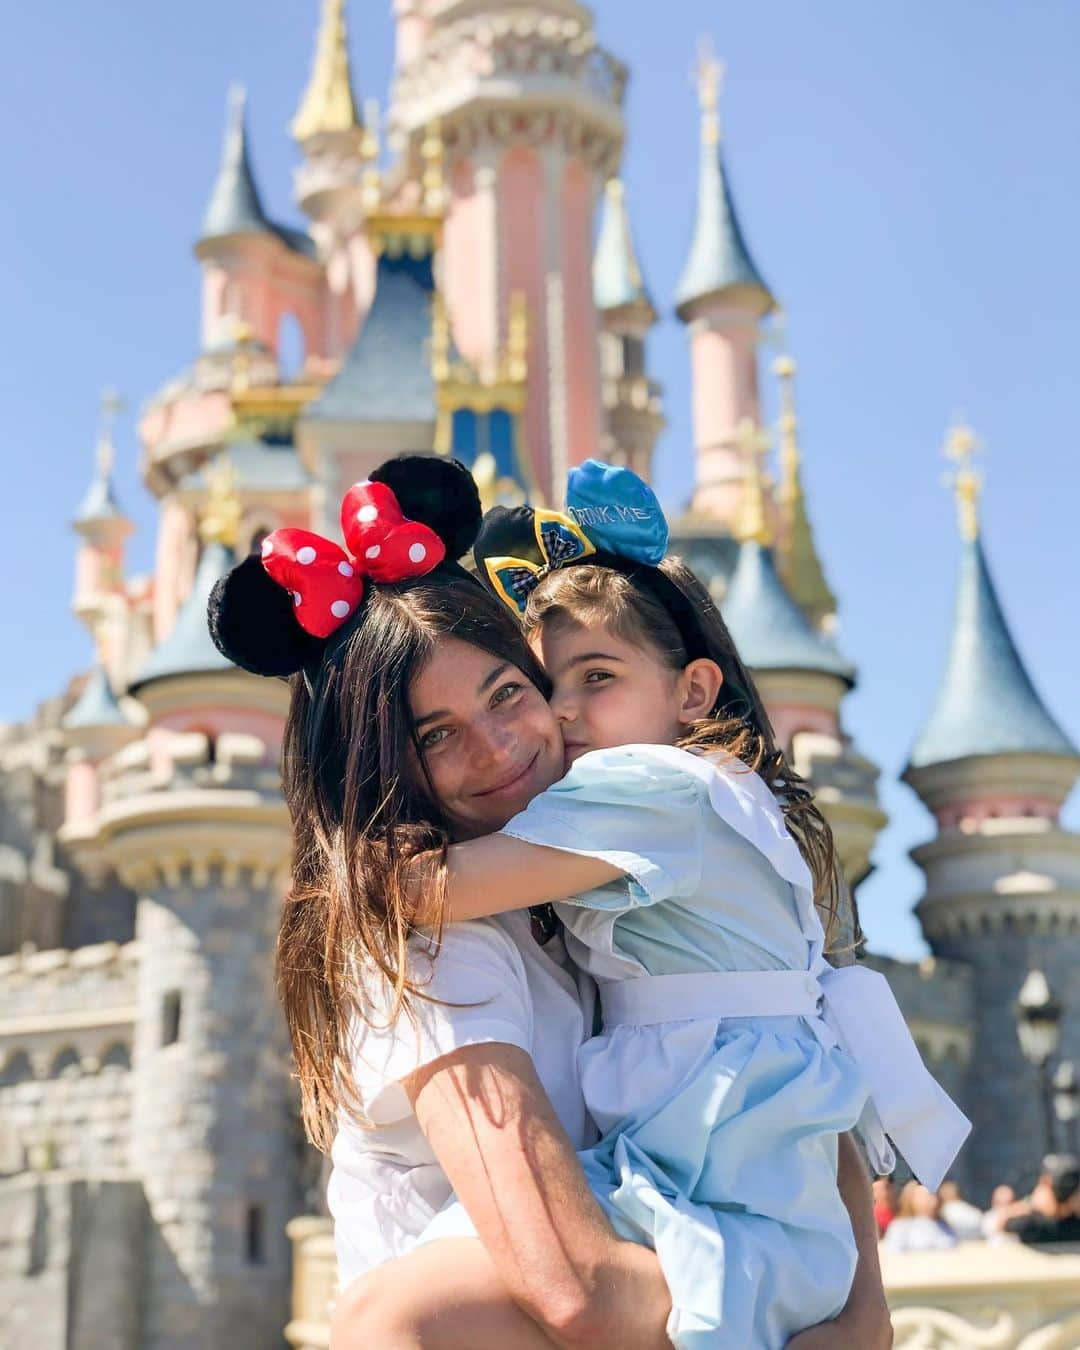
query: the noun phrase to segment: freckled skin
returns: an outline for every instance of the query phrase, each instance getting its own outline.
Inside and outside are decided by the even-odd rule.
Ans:
[[[518,668],[456,638],[443,640],[413,681],[410,700],[426,766],[439,799],[455,824],[455,837],[462,839],[495,832],[563,774],[563,744],[559,724],[543,695]]]

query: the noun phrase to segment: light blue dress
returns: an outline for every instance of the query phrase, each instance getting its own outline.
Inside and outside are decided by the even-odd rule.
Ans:
[[[608,1026],[579,1052],[584,1096],[604,1138],[581,1156],[587,1178],[619,1235],[656,1248],[674,1301],[668,1331],[676,1347],[780,1350],[796,1331],[837,1315],[847,1300],[857,1260],[850,1221],[836,1186],[837,1134],[855,1127],[868,1102],[868,1083],[848,1053],[802,1016],[725,1017],[690,1015],[676,1003],[657,1020]],[[776,846],[792,865],[804,867],[765,783],[734,761],[716,763],[670,747],[628,746],[588,753],[504,829],[524,841],[609,860],[628,875],[559,907],[571,954],[608,992],[615,982],[642,981],[695,973],[809,971],[821,929],[777,864]],[[713,803],[717,794],[730,800],[725,820]]]
[[[780,1350],[796,1332],[837,1315],[847,1300],[856,1264],[855,1239],[836,1184],[838,1134],[857,1127],[876,1173],[894,1169],[894,1142],[923,1184],[937,1189],[971,1125],[927,1072],[884,977],[862,966],[832,969],[823,957],[824,936],[812,897],[812,878],[767,784],[737,760],[660,746],[632,745],[588,753],[505,827],[504,833],[534,844],[605,859],[626,875],[559,906],[569,953],[597,981],[605,1026],[578,1051],[584,1100],[603,1138],[580,1156],[587,1178],[618,1234],[656,1249],[673,1298],[667,1334],[680,1350]],[[462,1206],[455,1202],[433,1219],[420,1241],[476,1232]]]

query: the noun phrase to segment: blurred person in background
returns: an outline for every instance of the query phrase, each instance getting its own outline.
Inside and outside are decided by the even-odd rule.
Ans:
[[[1027,1244],[1080,1243],[1080,1159],[1073,1155],[1052,1155],[1045,1159],[1043,1172],[1025,1212],[1016,1213],[1016,1206],[997,1212],[998,1231],[1014,1235]]]
[[[938,1196],[913,1179],[901,1189],[897,1212],[883,1240],[883,1244],[887,1249],[897,1251],[921,1251],[950,1249],[956,1245],[956,1236],[941,1217],[941,1203]]]
[[[976,1240],[982,1238],[983,1211],[962,1197],[959,1185],[954,1180],[948,1179],[939,1187],[938,1198],[941,1203],[941,1216],[959,1241]]]

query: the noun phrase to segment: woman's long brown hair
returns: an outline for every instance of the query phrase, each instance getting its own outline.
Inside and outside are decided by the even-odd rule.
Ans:
[[[720,667],[724,678],[717,705],[710,716],[694,724],[678,745],[722,749],[758,773],[776,796],[788,827],[812,873],[815,897],[830,948],[838,931],[843,889],[832,833],[806,781],[793,769],[777,740],[762,700],[716,605],[703,585],[678,558],[666,558],[659,566],[692,608],[705,642],[705,654]],[[621,571],[599,565],[570,566],[548,574],[530,595],[523,621],[527,638],[545,622],[602,623],[625,641],[654,649],[674,672],[684,669],[689,656],[675,622],[655,595]]]
[[[292,883],[284,904],[277,947],[277,979],[298,1071],[305,1128],[314,1145],[328,1151],[342,1110],[363,1119],[363,1106],[350,1065],[350,1033],[356,1019],[370,1022],[375,1014],[364,998],[358,966],[380,971],[392,995],[385,1016],[391,1022],[422,994],[422,983],[409,968],[407,944],[413,930],[404,882],[406,862],[418,851],[447,848],[451,826],[426,776],[415,735],[409,697],[412,681],[443,637],[455,637],[516,666],[547,695],[549,687],[514,618],[498,600],[459,569],[439,569],[425,579],[374,588],[357,619],[332,641],[317,673],[295,677],[283,745],[283,784],[294,832]]]

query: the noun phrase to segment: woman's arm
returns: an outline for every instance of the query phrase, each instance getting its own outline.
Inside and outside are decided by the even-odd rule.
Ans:
[[[654,1252],[616,1238],[589,1190],[574,1151],[525,1052],[508,1044],[489,1043],[461,1048],[412,1075],[404,1084],[425,1135],[513,1298],[558,1344],[625,1347],[629,1350],[652,1350],[669,1345],[664,1329],[670,1309],[669,1294]]]
[[[838,1318],[798,1334],[788,1344],[787,1350],[848,1350],[856,1346],[861,1350],[889,1350],[893,1343],[891,1321],[883,1287],[870,1181],[857,1144],[851,1134],[842,1134],[839,1139],[837,1183],[850,1217],[858,1251],[857,1269],[847,1303]]]
[[[416,906],[415,921],[419,926],[444,920],[458,922],[562,900],[617,879],[626,873],[598,858],[525,842],[502,833],[452,845],[448,851],[445,882],[445,911],[439,913],[439,856],[433,852],[420,855],[413,861],[410,888]]]

